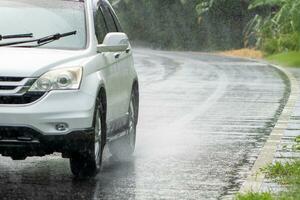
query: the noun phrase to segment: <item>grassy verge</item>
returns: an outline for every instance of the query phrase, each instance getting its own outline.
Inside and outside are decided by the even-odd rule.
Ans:
[[[278,162],[274,164],[269,166],[262,170],[266,175],[269,178],[282,185],[300,185],[300,160],[297,160],[297,161],[285,163],[283,164]]]
[[[221,52],[218,53],[221,55],[239,57],[249,58],[258,59],[263,59],[263,58],[269,61],[270,62],[280,65],[290,67],[300,67],[300,52],[287,52],[273,55],[265,57],[263,52],[259,51],[260,50],[251,49],[243,48],[245,49],[232,50]]]
[[[282,53],[273,55],[266,57],[267,60],[274,63],[285,66],[292,67],[300,67],[300,52],[285,52],[287,53]]]
[[[273,200],[273,196],[269,193],[250,193],[243,195],[239,194],[236,198],[238,200]]]
[[[284,186],[286,186],[286,191],[278,193],[279,194],[265,193],[256,193],[238,194],[236,198],[236,200],[299,200],[300,198],[300,160],[297,160],[293,162],[283,163],[277,163],[270,165],[263,169],[262,168],[262,172],[266,174],[267,177]],[[300,140],[299,136],[296,140]]]
[[[262,169],[262,172],[265,173],[266,177],[283,186],[285,186],[286,190],[277,194],[267,193],[255,193],[239,194],[236,196],[236,200],[300,200],[300,160],[296,160],[292,162],[282,163],[277,162]],[[293,147],[293,151],[300,151],[300,136],[295,138],[295,144]]]
[[[300,136],[296,137],[295,140],[296,144],[293,146],[293,150],[298,151],[300,151]]]

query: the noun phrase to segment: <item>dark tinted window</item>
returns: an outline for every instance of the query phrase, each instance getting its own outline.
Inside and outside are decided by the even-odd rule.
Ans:
[[[95,33],[99,44],[101,44],[103,41],[107,33],[106,22],[105,22],[103,14],[99,5],[97,9],[94,13],[95,30]]]
[[[122,28],[116,16],[112,10],[110,9],[109,8],[110,13],[113,17],[116,27],[117,25],[118,32],[123,32]]]
[[[109,32],[118,32],[118,30],[116,26],[115,22],[112,15],[111,14],[111,13],[109,9],[108,5],[104,5],[103,4],[102,9],[105,19],[107,26]]]

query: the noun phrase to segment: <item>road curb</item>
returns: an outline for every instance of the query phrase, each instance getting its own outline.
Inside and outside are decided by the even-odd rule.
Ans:
[[[281,114],[278,119],[278,120],[269,137],[261,151],[251,170],[250,174],[240,189],[238,193],[256,192],[260,192],[261,187],[265,178],[265,176],[261,171],[262,168],[272,163],[276,152],[277,147],[280,143],[285,131],[288,126],[290,118],[299,96],[299,90],[298,83],[295,77],[287,70],[279,66],[273,65],[271,63],[270,67],[271,66],[277,69],[283,73],[287,77],[290,84],[290,95],[286,104]]]

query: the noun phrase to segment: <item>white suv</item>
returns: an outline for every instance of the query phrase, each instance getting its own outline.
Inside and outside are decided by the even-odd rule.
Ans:
[[[95,176],[100,169],[103,149],[106,143],[112,155],[120,159],[130,156],[134,152],[135,145],[139,98],[137,75],[133,63],[132,51],[127,36],[123,32],[115,13],[107,0],[0,0],[0,154],[10,157],[15,160],[22,160],[29,156],[42,156],[61,151],[63,158],[70,158],[71,171],[76,176]]]

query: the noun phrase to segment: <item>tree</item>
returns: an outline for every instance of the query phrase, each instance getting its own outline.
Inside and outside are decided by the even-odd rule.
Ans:
[[[235,48],[239,48],[243,46],[243,30],[250,18],[248,10],[248,0],[162,0],[115,0],[116,9],[118,13],[126,31],[135,42],[144,42],[153,47],[183,50],[218,50]]]
[[[300,50],[300,0],[253,0],[248,8],[253,11],[257,13],[248,25],[246,33],[246,37],[251,38],[249,37],[257,37],[257,42],[256,46],[260,47],[267,53],[271,54],[280,52],[284,51],[295,50]]]

